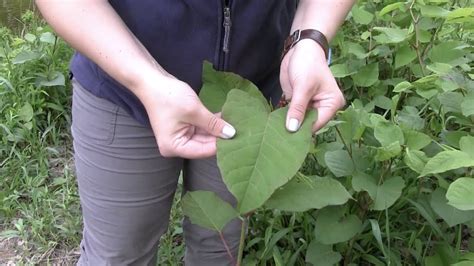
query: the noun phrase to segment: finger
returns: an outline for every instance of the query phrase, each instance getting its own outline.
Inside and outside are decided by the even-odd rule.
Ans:
[[[215,141],[216,139],[216,137],[210,134],[206,131],[199,129],[198,129],[193,136],[193,140],[194,139],[201,142],[207,142],[213,140]]]
[[[289,104],[289,109],[287,114],[286,125],[287,130],[291,132],[296,132],[300,127],[304,119],[306,111],[310,98],[307,94],[301,92],[294,93],[291,101]]]
[[[326,125],[335,115],[338,110],[339,109],[335,108],[321,107],[322,108],[318,108],[318,117],[316,122],[313,127],[313,132],[316,132]]]
[[[336,82],[335,79],[331,79],[327,86],[323,87],[326,92],[316,96],[313,100],[313,108],[318,109],[318,119],[314,125],[313,130],[315,132],[323,127],[336,115],[337,111],[343,108],[346,103],[345,98],[339,87]]]
[[[189,122],[193,124],[209,133],[211,135],[225,139],[229,139],[235,136],[236,131],[233,126],[232,126],[217,115],[214,114],[209,111],[203,106],[202,109],[193,116],[193,121]]]
[[[315,105],[318,111],[318,118],[313,128],[313,132],[317,131],[326,125],[336,114],[338,110],[344,107],[345,103],[344,97],[343,96],[339,96],[339,97],[328,98],[328,99],[317,102]]]
[[[193,138],[186,140],[180,145],[176,146],[175,151],[180,157],[188,159],[194,159],[207,158],[215,155],[217,150],[216,145],[216,137],[207,141],[199,141]]]

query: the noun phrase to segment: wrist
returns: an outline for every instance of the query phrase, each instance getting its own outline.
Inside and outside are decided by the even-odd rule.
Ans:
[[[312,40],[308,39],[304,39],[297,43],[292,49],[304,50],[304,54],[305,54],[312,58],[313,59],[325,65],[327,65],[327,60],[325,52],[322,47]]]
[[[152,70],[144,70],[138,77],[133,80],[133,82],[129,88],[137,97],[144,105],[145,107],[156,102],[157,98],[163,98],[159,96],[161,93],[165,93],[166,89],[173,87],[172,84],[179,81],[173,76],[167,73],[166,74],[160,71]]]

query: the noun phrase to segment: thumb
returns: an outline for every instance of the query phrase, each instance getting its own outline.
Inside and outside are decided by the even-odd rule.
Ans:
[[[211,135],[225,139],[233,138],[236,132],[235,128],[221,118],[220,119],[220,114],[214,114],[212,113],[204,107],[203,107],[201,111],[196,113],[200,114],[194,118],[193,124],[206,131]]]
[[[310,98],[305,95],[305,94],[294,91],[294,93],[291,101],[289,104],[289,109],[287,114],[286,125],[287,130],[291,132],[296,132],[300,127],[304,119],[307,108]]]

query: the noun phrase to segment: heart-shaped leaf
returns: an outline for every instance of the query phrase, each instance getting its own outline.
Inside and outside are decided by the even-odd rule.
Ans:
[[[268,111],[270,111],[270,107],[267,100],[265,98],[254,84],[248,80],[243,78],[236,74],[228,72],[224,72],[215,70],[210,62],[204,60],[203,67],[203,74],[202,72],[203,85],[199,94],[200,99],[209,110],[214,113],[221,112],[227,97],[227,94],[233,89],[243,90],[260,100]]]
[[[393,143],[397,141],[398,141],[400,145],[404,144],[405,140],[404,139],[403,131],[396,125],[387,121],[380,121],[380,122],[376,124],[374,132],[376,139],[380,142],[382,146],[388,146]]]
[[[322,244],[315,240],[313,240],[309,245],[307,249],[306,256],[306,262],[310,263],[315,266],[332,266],[338,263],[342,258],[341,254],[332,250],[332,245],[326,245]]]
[[[431,143],[432,139],[427,135],[418,131],[412,130],[406,130],[403,132],[406,143],[405,143],[407,147],[413,150],[419,150],[425,147]]]
[[[309,150],[312,137],[311,127],[316,118],[316,111],[308,111],[305,120],[298,132],[290,134],[285,127],[287,108],[282,108],[270,113],[267,107],[257,98],[242,90],[231,90],[224,105],[222,114],[223,118],[235,127],[237,132],[236,136],[230,140],[218,140],[217,147],[217,157],[218,165],[225,183],[238,202],[238,209],[240,213],[245,213],[253,210],[263,205],[266,200],[272,195],[277,188],[287,183],[300,168]]]
[[[437,154],[427,162],[420,176],[425,176],[429,174],[440,173],[464,167],[474,167],[474,159],[467,153],[462,151],[454,150],[449,151],[442,151]]]
[[[404,180],[400,177],[393,177],[384,181],[382,184],[378,184],[375,179],[371,176],[361,172],[357,172],[352,179],[352,184],[355,191],[366,191],[372,199],[373,201],[370,208],[373,210],[384,210],[388,208],[393,205],[400,196],[405,185]]]
[[[405,153],[404,160],[405,164],[409,167],[414,171],[418,173],[422,172],[428,160],[428,158],[424,152],[416,150],[412,151],[408,148],[406,150],[406,155]]]
[[[299,212],[314,208],[315,209],[319,209],[331,205],[340,205],[346,203],[351,196],[340,182],[330,177],[312,177],[302,182],[295,178],[291,181],[276,191],[265,204],[268,207],[288,211]]]
[[[319,211],[315,225],[315,235],[316,239],[323,244],[329,245],[342,242],[348,241],[362,230],[362,223],[360,219],[355,215],[344,216],[344,209],[341,207],[327,207]]]
[[[326,165],[333,174],[337,177],[348,176],[352,174],[355,168],[354,163],[349,154],[346,150],[336,150],[334,151],[330,151],[326,152],[324,157]]]
[[[227,223],[238,216],[236,210],[228,203],[224,201],[213,192],[205,191],[195,191],[186,193],[181,202],[184,214],[189,217],[192,223],[199,225],[205,228],[220,232],[221,232]]]
[[[474,136],[464,136],[460,138],[459,144],[461,151],[462,151],[468,154],[473,158],[474,158]]]
[[[463,177],[456,180],[450,185],[446,194],[446,198],[448,199],[448,204],[460,210],[474,210],[474,178]]]
[[[474,219],[474,211],[462,211],[452,206],[447,203],[446,194],[446,190],[441,188],[437,188],[431,195],[431,199],[430,204],[434,211],[451,227],[461,223],[464,223],[473,219]]]

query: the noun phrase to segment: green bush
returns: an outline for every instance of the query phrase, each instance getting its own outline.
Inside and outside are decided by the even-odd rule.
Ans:
[[[291,265],[295,252],[314,265],[329,265],[337,263],[360,265],[473,265],[471,237],[474,222],[474,76],[472,71],[474,31],[474,9],[469,1],[426,1],[359,1],[333,43],[334,59],[331,68],[351,105],[316,136],[316,144],[310,153],[301,171],[308,176],[326,176],[338,180],[352,195],[353,199],[341,206],[291,214],[268,210],[256,213],[251,222],[250,240],[247,244],[248,260],[259,264]],[[324,197],[330,197],[335,190],[325,192]],[[295,264],[302,264],[305,260],[298,258]]]
[[[299,172],[292,178],[284,171],[301,163],[299,157],[304,145],[296,150],[291,138],[279,139],[283,134],[284,117],[275,111],[266,118],[264,107],[254,107],[261,102],[248,85],[229,74],[211,73],[205,67],[204,75],[216,75],[206,79],[201,96],[205,104],[216,105],[216,100],[206,102],[216,90],[241,86],[242,93],[232,89],[226,98],[219,100],[223,117],[232,123],[241,134],[232,140],[218,142],[218,163],[225,182],[238,201],[235,209],[208,192],[190,192],[183,199],[184,212],[196,223],[219,232],[231,218],[239,217],[244,221],[251,219],[245,249],[244,265],[334,265],[474,265],[471,240],[474,211],[474,85],[472,73],[474,10],[469,1],[359,1],[333,43],[335,58],[331,69],[351,104],[317,134],[313,146]],[[286,151],[288,158],[282,160],[281,151]],[[304,142],[305,136],[292,136]],[[255,121],[266,123],[264,128]]]
[[[75,182],[71,169],[72,163],[69,127],[70,123],[70,87],[67,79],[69,59],[73,51],[61,40],[32,12],[26,12],[22,19],[25,26],[19,35],[11,32],[6,28],[0,28],[1,41],[0,46],[0,222],[2,226],[1,239],[13,238],[17,240],[11,248],[16,251],[21,258],[32,263],[45,258],[43,254],[51,253],[55,248],[77,246],[80,235],[81,220]]]

